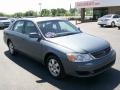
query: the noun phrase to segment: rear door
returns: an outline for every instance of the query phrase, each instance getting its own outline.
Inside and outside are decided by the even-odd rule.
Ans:
[[[20,51],[24,51],[22,50],[24,46],[22,43],[24,39],[23,36],[23,31],[25,22],[22,20],[18,20],[20,21],[16,21],[13,25],[13,26],[9,32],[9,37],[13,44],[15,48],[16,49]]]

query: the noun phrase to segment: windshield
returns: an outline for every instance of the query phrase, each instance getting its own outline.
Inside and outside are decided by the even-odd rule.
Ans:
[[[106,15],[102,17],[108,18],[111,18],[113,16],[111,15]]]
[[[75,34],[82,32],[76,27],[68,21],[64,20],[52,20],[50,21],[38,22],[38,25],[42,32],[45,37],[50,38],[63,36]]]

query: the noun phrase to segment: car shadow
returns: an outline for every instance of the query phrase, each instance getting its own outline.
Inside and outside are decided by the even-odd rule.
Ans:
[[[116,26],[114,27],[108,26],[104,26],[99,28],[116,28]]]
[[[39,83],[43,83],[47,82],[56,87],[59,89],[71,90],[75,89],[73,90],[112,90],[116,88],[120,83],[120,71],[117,70],[112,68],[113,69],[111,69],[100,75],[94,77],[88,78],[78,78],[70,76],[66,77],[65,79],[59,80],[58,80],[54,78],[50,75],[45,67],[39,63],[30,58],[26,56],[21,54],[17,54],[16,56],[11,56],[8,51],[5,51],[4,54],[12,61],[16,64],[20,66],[22,68],[28,71],[34,75],[40,78],[41,79],[34,82]]]

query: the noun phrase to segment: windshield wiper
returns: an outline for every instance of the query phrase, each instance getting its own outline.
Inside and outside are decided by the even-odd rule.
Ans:
[[[68,33],[57,33],[55,37],[65,36],[70,35],[77,34],[81,32],[68,32],[70,33],[66,32]]]
[[[63,36],[71,35],[81,33],[79,32],[73,32],[69,33],[64,33]]]

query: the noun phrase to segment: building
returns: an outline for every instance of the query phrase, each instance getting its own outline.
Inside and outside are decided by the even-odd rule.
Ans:
[[[75,6],[77,9],[81,9],[81,19],[84,20],[85,16],[85,9],[88,8],[93,8],[93,18],[94,20],[97,19],[102,16],[108,14],[120,14],[120,0],[85,0],[83,1],[79,1],[75,2]]]

